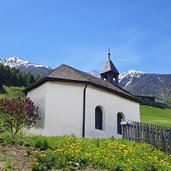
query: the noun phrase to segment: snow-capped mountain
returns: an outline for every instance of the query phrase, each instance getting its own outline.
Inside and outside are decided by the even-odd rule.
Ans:
[[[129,71],[119,74],[119,85],[124,88],[126,88],[126,86],[130,84],[133,80],[139,78],[144,74],[146,73],[144,72],[133,70],[127,70]],[[100,78],[100,72],[96,70],[91,70],[93,71],[89,71],[88,73],[96,77]]]
[[[129,71],[119,74],[119,85],[124,88],[126,88],[133,80],[141,77],[141,76],[145,74],[145,72],[138,71],[134,70],[129,70]]]
[[[0,63],[4,63],[2,64],[7,65],[11,67],[11,68],[14,67],[19,68],[17,67],[23,66],[27,67],[31,66],[38,67],[43,67],[50,68],[50,67],[43,65],[38,64],[34,64],[28,61],[21,59],[23,58],[17,57],[12,57],[8,58],[4,58],[0,59]]]
[[[163,98],[171,96],[171,74],[153,74],[147,73],[140,71],[133,70],[129,70],[129,71],[122,73],[119,76],[119,86],[132,93],[132,94],[139,95],[144,95],[155,96],[161,98]],[[90,72],[89,73],[95,76],[99,77],[99,72],[95,70]]]
[[[37,75],[44,76],[48,74],[52,69],[49,67],[45,65],[35,64],[23,59],[19,57],[10,57],[8,58],[2,58],[0,59],[0,63],[1,63],[6,66],[7,65],[11,67],[11,68],[14,67],[17,69],[18,69],[23,72],[29,72],[33,74],[33,75]]]
[[[129,70],[128,72],[122,73],[119,76],[119,84],[121,87],[135,95],[144,95],[153,96],[161,98],[165,98],[171,96],[171,74],[156,74],[141,72],[142,71]]]
[[[87,73],[90,74],[96,77],[100,78],[100,72],[97,70],[92,70]]]

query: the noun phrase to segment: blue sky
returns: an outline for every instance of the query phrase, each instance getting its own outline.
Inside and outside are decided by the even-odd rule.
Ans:
[[[111,59],[120,72],[123,72],[132,69],[144,71],[150,73],[171,73],[171,0],[87,0],[0,0],[0,58],[6,57],[17,56],[35,63],[44,64],[54,68],[63,63],[67,64],[81,70],[87,71],[95,69],[100,71],[103,67],[107,58],[107,49],[111,48]]]

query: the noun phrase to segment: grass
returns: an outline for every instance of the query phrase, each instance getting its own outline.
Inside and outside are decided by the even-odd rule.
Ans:
[[[31,167],[33,171],[62,170],[79,170],[98,171],[102,170],[121,171],[139,171],[143,170],[150,171],[171,170],[171,156],[165,154],[157,149],[151,145],[120,139],[109,138],[107,139],[101,139],[77,138],[74,136],[51,137],[39,136],[28,136],[20,135],[14,140],[13,138],[11,147],[11,149],[9,145],[11,140],[7,133],[4,137],[1,133],[0,140],[5,142],[4,147],[9,146],[9,151],[4,152],[12,155],[14,150],[17,156],[10,161],[13,166],[21,168],[18,164],[14,162],[16,157],[24,163],[28,157],[32,157],[32,161],[27,159],[28,168]],[[32,148],[34,151],[30,150],[30,154],[29,156],[24,159],[25,154],[18,156],[21,151],[27,152],[26,147],[29,149]],[[0,160],[7,161],[5,157]],[[0,149],[0,157],[1,155],[1,151]],[[15,151],[17,149],[18,147],[18,151]]]
[[[0,164],[0,169],[7,170],[7,171],[12,169],[15,167],[13,166],[11,160],[12,162],[12,158],[8,156],[9,157],[5,156],[0,156],[0,160],[1,166]],[[0,152],[1,154],[1,150]],[[3,165],[3,169],[2,167]],[[2,147],[1,146],[1,148],[2,148]],[[4,149],[3,148],[3,150],[4,150]]]
[[[141,143],[137,143],[130,141],[119,139],[121,140],[116,140],[112,138],[106,139],[89,139],[83,138],[79,139],[72,136],[66,136],[60,137],[49,138],[46,140],[51,142],[56,139],[58,143],[54,149],[49,148],[44,151],[36,149],[32,167],[33,171],[39,171],[55,169],[66,169],[71,170],[82,169],[86,169],[87,167],[91,167],[95,169],[101,170],[105,169],[106,170],[111,170],[115,171],[120,170],[126,171],[131,170],[137,171],[144,170],[154,171],[152,170],[169,170],[171,167],[171,156],[168,156],[161,152],[156,150],[155,148],[150,145]]]
[[[21,91],[25,88],[23,87],[19,87],[9,86],[11,87],[4,86],[5,93],[0,94],[0,98],[7,97],[9,98],[14,97],[25,97],[25,94]]]
[[[171,127],[171,108],[161,108],[144,105],[141,105],[140,108],[141,113],[140,118],[141,116],[141,122],[149,123],[163,126]]]

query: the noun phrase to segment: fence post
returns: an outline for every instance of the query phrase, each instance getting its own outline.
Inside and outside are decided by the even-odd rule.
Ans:
[[[127,126],[128,124],[126,120],[124,120],[121,122],[121,126],[122,136],[123,138],[127,138]]]
[[[142,141],[153,145],[164,152],[171,154],[171,128],[163,127],[162,127],[158,125],[149,124],[136,122],[137,121],[131,121],[125,120],[121,122],[122,130],[122,137],[129,140],[133,140],[135,141],[142,142]]]
[[[125,128],[123,124],[122,123],[121,121],[121,128],[122,138],[126,138],[125,137],[124,131],[125,132],[124,128]]]
[[[171,127],[169,130],[168,140],[169,150],[169,154],[171,154]]]
[[[160,142],[159,135],[158,126],[156,126],[156,140],[155,138],[156,148],[158,148],[159,150],[160,146]]]

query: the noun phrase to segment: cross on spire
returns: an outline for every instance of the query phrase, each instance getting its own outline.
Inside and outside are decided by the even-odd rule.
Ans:
[[[110,52],[110,48],[108,48],[108,60],[110,60],[110,54],[111,56]]]

